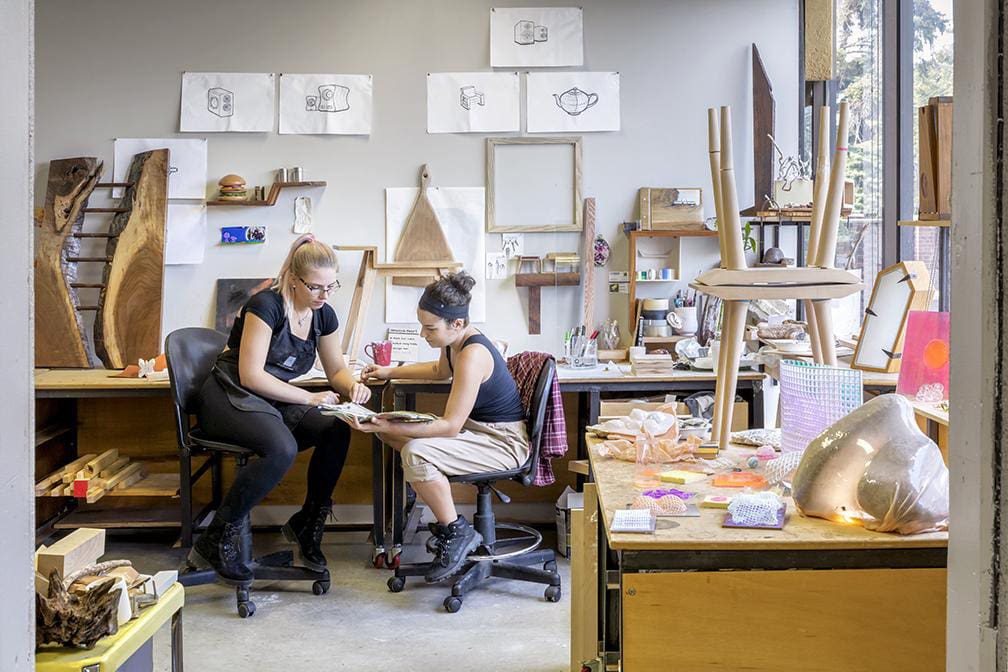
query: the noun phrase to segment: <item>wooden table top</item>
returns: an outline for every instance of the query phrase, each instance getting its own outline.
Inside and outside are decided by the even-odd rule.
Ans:
[[[568,384],[590,384],[650,382],[657,383],[671,383],[689,381],[716,381],[716,375],[713,371],[705,370],[687,370],[677,371],[668,375],[640,375],[593,372],[580,373],[567,367],[557,367],[557,376],[561,385]],[[398,386],[444,384],[449,384],[451,379],[437,380],[403,379],[392,379],[391,384]],[[739,371],[738,380],[761,380],[766,376],[763,372],[743,369]]]
[[[615,550],[713,550],[732,551],[773,550],[942,548],[947,546],[948,532],[935,532],[908,536],[868,531],[859,526],[840,524],[816,518],[805,518],[796,511],[792,498],[786,498],[787,516],[783,530],[764,530],[720,527],[726,512],[722,509],[699,509],[700,517],[659,517],[659,528],[671,521],[678,525],[670,529],[658,529],[654,534],[613,533],[609,531],[615,509],[626,508],[641,491],[633,485],[635,464],[599,455],[600,440],[591,435],[587,439],[590,460],[604,517],[604,525],[610,546]],[[696,494],[689,502],[699,504],[707,494],[734,496],[740,489],[713,487],[709,479],[686,485],[667,485]],[[732,446],[723,455],[730,457],[749,457],[755,449]]]
[[[169,380],[149,380],[145,378],[121,378],[113,377],[120,371],[104,369],[34,369],[35,389],[43,391],[119,391],[170,390]],[[314,378],[294,383],[298,385],[313,386],[326,384],[325,378]]]

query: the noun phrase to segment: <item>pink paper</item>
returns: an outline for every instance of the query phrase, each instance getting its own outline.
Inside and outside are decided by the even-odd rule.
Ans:
[[[949,346],[950,320],[948,312],[933,312],[911,311],[908,315],[907,326],[897,387],[897,393],[918,401],[929,402],[941,402],[949,399]]]

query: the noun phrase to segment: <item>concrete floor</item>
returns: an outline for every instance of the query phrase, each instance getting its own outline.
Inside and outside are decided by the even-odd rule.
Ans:
[[[227,669],[293,672],[297,671],[403,669],[438,669],[456,672],[507,669],[528,672],[560,672],[569,669],[569,563],[558,556],[564,592],[559,604],[543,600],[543,586],[493,579],[466,597],[460,613],[448,614],[441,605],[447,588],[424,584],[422,578],[409,579],[404,592],[391,594],[385,584],[391,572],[370,567],[370,547],[363,532],[327,532],[324,545],[333,582],[329,594],[315,597],[308,584],[257,583],[252,594],[258,610],[252,618],[242,620],[236,615],[234,590],[218,584],[188,588],[183,612],[184,658],[186,672],[218,671]],[[182,554],[162,540],[139,542],[110,536],[105,559],[128,558],[143,572],[177,567]],[[155,640],[155,671],[170,671],[167,626]],[[279,534],[256,532],[257,555],[284,547]],[[418,561],[427,555],[422,547],[427,535],[418,535],[417,543],[404,551],[404,561]]]

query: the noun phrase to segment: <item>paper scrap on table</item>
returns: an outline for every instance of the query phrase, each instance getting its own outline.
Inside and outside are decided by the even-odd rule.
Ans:
[[[507,259],[511,259],[516,258],[522,255],[524,246],[524,234],[518,233],[502,233],[502,251],[505,255]]]
[[[473,323],[486,322],[485,251],[485,188],[437,188],[427,189],[427,195],[437,215],[455,261],[462,263],[464,268],[475,280],[470,308],[470,318]],[[406,222],[419,193],[418,187],[386,188],[386,262],[393,262],[396,248]],[[417,304],[423,289],[418,287],[393,285],[387,278],[385,316],[386,323],[415,324]]]
[[[579,7],[492,7],[490,18],[490,57],[491,67],[534,66],[538,67],[579,66],[583,65],[583,10]]]
[[[165,265],[198,264],[203,263],[206,246],[207,228],[207,213],[205,204],[169,203],[167,207],[167,220],[165,238]]]
[[[207,138],[179,139],[127,138],[115,138],[114,146],[113,182],[123,183],[127,181],[129,168],[135,154],[152,150],[168,148],[169,154],[168,199],[205,199],[207,179]],[[113,188],[112,198],[121,198],[125,188]]]
[[[620,74],[616,72],[562,72],[558,73],[529,73],[526,78],[526,123],[528,132],[573,132],[620,131]]]
[[[508,264],[506,256],[503,252],[488,252],[486,255],[486,277],[488,280],[492,279],[496,280],[507,279]]]
[[[418,362],[419,354],[420,331],[419,327],[394,328],[387,329],[387,338],[392,344],[391,360],[402,362]]]
[[[312,229],[312,204],[311,197],[296,197],[294,205],[295,212],[293,228],[293,232],[297,234],[309,233]]]
[[[520,118],[519,105],[520,93],[519,76],[517,72],[458,72],[454,73],[428,73],[427,78],[427,133],[501,132],[516,132],[520,130]]]
[[[371,134],[372,118],[372,75],[322,74],[284,74],[280,74],[279,134],[336,134],[367,135]]]
[[[182,79],[180,132],[270,132],[274,130],[275,114],[275,75],[271,73],[235,73],[183,72]]]

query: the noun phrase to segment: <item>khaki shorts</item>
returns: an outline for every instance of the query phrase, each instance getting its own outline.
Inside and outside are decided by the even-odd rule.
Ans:
[[[436,479],[441,475],[448,476],[508,470],[521,466],[528,458],[530,448],[525,421],[487,423],[468,419],[457,436],[420,438],[412,439],[403,446],[401,454],[406,482],[422,482]]]

